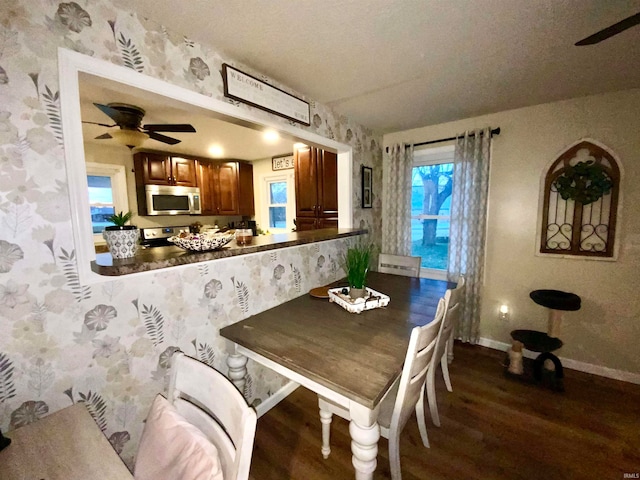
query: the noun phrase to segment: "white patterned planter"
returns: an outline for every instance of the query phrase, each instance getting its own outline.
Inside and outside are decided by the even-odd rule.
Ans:
[[[103,237],[106,241],[110,252],[113,258],[119,259],[132,257],[136,254],[138,246],[139,230],[133,226],[125,226],[123,227],[108,227],[103,232]]]

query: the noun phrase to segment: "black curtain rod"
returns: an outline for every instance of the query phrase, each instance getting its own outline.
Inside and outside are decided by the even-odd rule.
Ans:
[[[414,147],[421,146],[438,143],[449,141],[452,141],[457,139],[457,137],[448,137],[450,138],[446,138],[428,141],[413,144]],[[500,127],[496,128],[491,130],[491,136],[496,136],[500,134]],[[388,154],[389,148],[390,147],[386,147],[386,150]],[[409,148],[409,145],[406,145],[405,148]],[[471,134],[470,136],[475,136],[475,134]]]

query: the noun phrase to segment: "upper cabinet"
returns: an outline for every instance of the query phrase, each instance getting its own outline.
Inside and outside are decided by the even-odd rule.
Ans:
[[[140,203],[144,201],[144,185],[166,185],[196,187],[200,187],[201,209],[201,215],[246,216],[254,216],[253,170],[253,166],[249,163],[241,161],[220,161],[198,158],[188,158],[175,156],[161,152],[138,152],[134,156],[136,183],[140,191],[138,196],[140,215],[147,215]]]
[[[195,160],[159,153],[139,152],[134,155],[134,162],[136,173],[140,172],[142,176],[142,183],[146,185],[150,184],[155,185],[167,185],[186,186],[193,187],[197,186],[196,164]]]
[[[305,146],[296,150],[294,156],[296,195],[296,229],[300,231],[338,226],[337,161],[337,154],[312,147]]]
[[[202,215],[237,215],[250,216],[254,214],[253,180],[253,168],[251,164],[243,162],[231,161],[226,162],[205,160],[198,160],[198,179],[201,190],[202,208]]]

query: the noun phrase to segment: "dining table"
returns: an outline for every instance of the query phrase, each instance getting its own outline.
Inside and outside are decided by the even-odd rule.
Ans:
[[[36,421],[10,431],[5,435],[12,440],[7,447],[0,451],[0,480],[130,480],[134,478],[94,420],[83,403],[76,403]]]
[[[229,353],[227,360],[229,377],[242,391],[247,373],[246,365],[248,358],[267,367],[349,411],[352,458],[356,480],[372,480],[375,469],[380,432],[377,420],[380,402],[401,373],[412,328],[433,321],[439,299],[456,284],[445,281],[370,272],[367,277],[367,288],[390,297],[388,306],[352,313],[334,302],[306,294],[221,329],[219,334],[229,341]]]

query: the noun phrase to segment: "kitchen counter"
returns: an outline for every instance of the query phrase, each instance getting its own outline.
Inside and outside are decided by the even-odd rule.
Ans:
[[[170,246],[139,249],[135,257],[124,259],[113,259],[109,253],[96,254],[96,260],[91,262],[91,269],[99,275],[110,276],[119,276],[165,268],[196,263],[277,249],[359,235],[368,233],[367,229],[340,229],[330,228],[318,230],[255,236],[251,244],[244,246],[238,246],[234,240],[221,249],[203,252],[188,251],[176,246]]]

